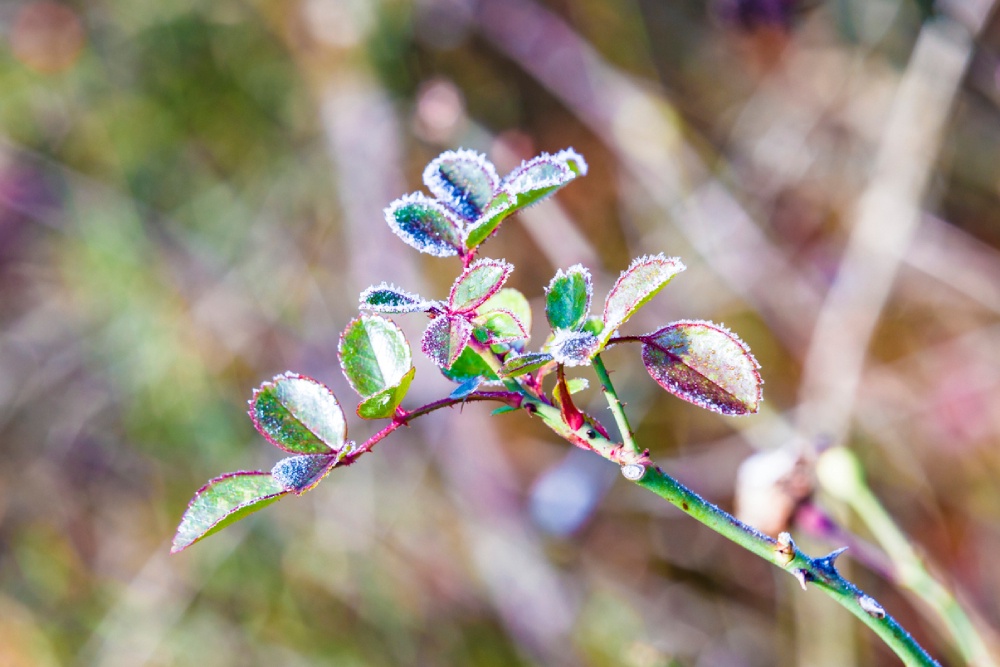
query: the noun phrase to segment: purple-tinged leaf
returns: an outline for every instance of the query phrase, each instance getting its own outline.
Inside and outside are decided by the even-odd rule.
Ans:
[[[476,221],[490,202],[499,184],[499,178],[494,167],[485,156],[470,150],[447,151],[428,164],[423,173],[424,182],[432,193],[468,221]]]
[[[509,277],[514,267],[510,264],[503,260],[481,259],[469,266],[456,280],[451,289],[449,297],[449,307],[451,312],[458,313],[472,312],[492,296],[497,293]]]
[[[473,328],[470,322],[463,317],[452,317],[442,316],[434,319],[427,328],[422,339],[422,350],[435,364],[444,369],[450,368],[456,361],[471,338]]]
[[[642,359],[648,372],[657,383],[672,394],[706,409],[728,415],[745,415],[757,412],[762,396],[762,381],[758,370],[759,366],[746,344],[724,327],[707,321],[678,321],[643,337]]]
[[[477,326],[475,334],[480,342],[493,344],[512,342],[527,338],[528,334],[518,317],[509,311],[498,309],[486,313],[476,318],[474,322]]]
[[[506,287],[501,289],[478,307],[475,311],[480,315],[500,310],[511,312],[526,332],[523,339],[527,339],[531,329],[532,315],[531,307],[525,296],[517,289]]]
[[[255,391],[251,400],[249,414],[257,430],[272,444],[292,454],[326,454],[340,450],[346,438],[346,421],[342,410],[332,392],[324,385],[309,377],[288,372],[264,383]]]
[[[406,243],[422,252],[439,257],[453,256],[459,254],[463,247],[463,231],[464,223],[455,214],[442,204],[419,193],[413,193],[395,201],[384,211],[386,220],[393,231]]]
[[[364,418],[389,418],[405,395],[413,376],[413,371],[410,348],[401,330],[392,321],[377,315],[363,315],[350,322],[341,335],[338,353],[343,371],[350,384],[364,400],[357,413]],[[374,401],[368,400],[377,397]]]
[[[260,471],[248,472],[241,471],[226,474],[211,480],[196,492],[182,518],[172,543],[171,553],[177,553],[206,537],[217,532],[280,498],[288,492],[272,478],[270,473]]]
[[[516,377],[527,373],[531,373],[554,361],[553,355],[545,353],[527,353],[523,355],[508,357],[500,369],[501,377]]]
[[[577,330],[582,327],[590,311],[593,290],[591,273],[580,264],[571,267],[565,272],[558,270],[546,289],[546,315],[551,328],[555,330],[560,329]]]
[[[600,340],[592,334],[585,331],[557,330],[545,348],[557,363],[570,366],[590,365],[592,357],[600,350]]]
[[[313,488],[328,474],[339,461],[340,457],[335,454],[315,454],[313,455],[300,455],[288,457],[277,462],[270,473],[276,482],[286,491],[300,495]]]
[[[381,313],[398,313],[425,312],[439,306],[438,302],[426,300],[419,296],[405,291],[383,281],[380,285],[367,288],[359,297],[360,308]]]
[[[637,310],[654,296],[669,282],[671,278],[686,268],[679,258],[669,258],[661,254],[638,258],[620,275],[607,296],[603,316],[604,328],[601,335],[602,343],[606,342]]]

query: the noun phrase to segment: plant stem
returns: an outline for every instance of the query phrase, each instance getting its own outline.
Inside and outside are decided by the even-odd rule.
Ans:
[[[813,583],[866,624],[898,655],[907,667],[941,667],[938,663],[873,599],[839,574],[833,563],[840,550],[821,558],[811,558],[798,549],[787,533],[783,533],[780,540],[767,536],[706,500],[653,464],[636,443],[616,391],[601,360],[596,358],[594,365],[620,431],[631,439],[630,443],[618,444],[605,437],[587,424],[574,430],[566,424],[559,409],[531,395],[514,380],[504,381],[507,388],[521,395],[520,407],[537,416],[558,435],[577,446],[594,451],[603,457],[624,466],[643,465],[643,473],[634,483],[651,491],[718,533],[793,575],[804,588],[807,582]],[[487,346],[472,344],[474,348],[491,368],[498,370],[501,363]]]
[[[624,411],[624,407],[617,395],[611,382],[610,376],[599,353],[593,357],[593,367],[600,381],[603,392],[618,425],[623,439],[623,444],[636,454],[640,454],[641,450],[635,442],[633,430]]]

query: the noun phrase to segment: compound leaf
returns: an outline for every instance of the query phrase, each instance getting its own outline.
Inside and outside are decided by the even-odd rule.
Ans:
[[[288,492],[267,472],[248,472],[243,471],[226,474],[211,480],[196,492],[182,518],[172,543],[171,553],[176,553],[236,522],[282,497]]]
[[[762,396],[762,381],[758,370],[759,366],[746,344],[727,329],[711,322],[701,321],[678,321],[643,337],[642,359],[651,377],[663,388],[676,396],[706,409],[728,415],[745,415],[757,412]]]

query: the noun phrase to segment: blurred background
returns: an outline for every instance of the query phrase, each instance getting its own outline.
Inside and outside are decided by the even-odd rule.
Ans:
[[[689,268],[627,326],[640,334],[682,317],[723,321],[748,342],[764,368],[766,409],[754,418],[721,418],[669,396],[648,379],[634,348],[606,354],[643,444],[664,467],[705,496],[773,533],[788,527],[813,556],[851,543],[839,566],[947,665],[963,662],[926,604],[901,591],[865,523],[815,483],[811,465],[823,447],[848,446],[864,463],[873,490],[939,579],[957,595],[990,642],[1000,620],[1000,223],[1000,21],[990,0],[376,0],[2,1],[0,14],[0,665],[417,665],[836,666],[897,664],[875,636],[840,607],[622,479],[613,465],[567,447],[522,414],[491,417],[483,404],[428,415],[304,497],[287,499],[179,555],[168,556],[169,541],[190,496],[205,480],[227,471],[268,468],[283,455],[256,434],[244,412],[253,387],[288,368],[325,381],[351,412],[356,399],[337,368],[336,343],[365,286],[385,280],[438,299],[460,269],[458,260],[421,257],[390,234],[381,211],[392,199],[420,188],[422,166],[443,150],[462,146],[487,153],[503,174],[533,154],[572,146],[590,161],[590,175],[508,222],[483,251],[517,265],[511,282],[537,304],[554,271],[582,261],[595,273],[598,300],[633,256],[661,252],[682,257]],[[408,406],[435,400],[452,389],[422,357]],[[351,438],[361,441],[378,426],[351,419]],[[424,321],[396,318],[415,342]],[[580,401],[607,416],[592,388]],[[544,318],[536,307],[535,343],[544,339]]]

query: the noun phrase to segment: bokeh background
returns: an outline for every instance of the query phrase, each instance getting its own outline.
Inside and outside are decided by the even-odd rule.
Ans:
[[[668,396],[647,377],[634,349],[606,354],[644,445],[660,463],[703,495],[775,532],[789,524],[800,545],[815,556],[850,541],[840,566],[948,665],[961,660],[925,605],[894,586],[861,520],[815,486],[811,464],[823,447],[846,445],[863,461],[872,487],[934,573],[961,599],[990,642],[1000,627],[1000,113],[1000,21],[990,0],[718,0],[218,0],[214,2],[131,0],[3,0],[0,17],[0,666],[417,665],[836,666],[898,664],[870,632],[832,601],[755,558],[620,477],[613,465],[569,448],[522,414],[491,418],[482,404],[431,414],[301,498],[290,498],[177,556],[168,556],[169,540],[191,494],[207,479],[234,469],[268,469],[282,455],[255,433],[244,411],[253,386],[288,368],[323,380],[350,409],[355,398],[338,371],[336,344],[365,286],[385,280],[439,297],[460,268],[457,260],[420,257],[390,234],[381,213],[390,200],[419,188],[422,165],[447,148],[468,147],[487,153],[503,173],[537,153],[572,146],[590,161],[590,175],[510,221],[483,250],[518,266],[511,281],[537,304],[553,271],[581,261],[595,271],[598,299],[634,255],[661,252],[682,257],[688,268],[627,327],[637,334],[682,317],[722,320],[750,344],[764,368],[766,409],[754,418],[724,419]],[[421,358],[408,406],[434,400],[452,388]],[[377,427],[353,418],[350,436],[361,440]],[[424,322],[398,318],[413,342]],[[592,389],[581,400],[606,416]]]

